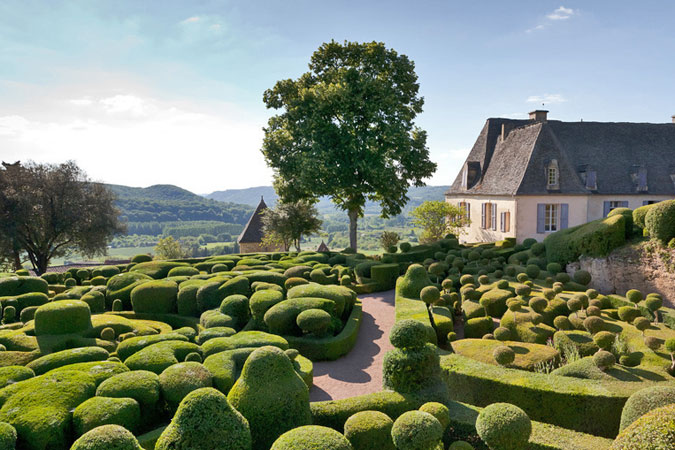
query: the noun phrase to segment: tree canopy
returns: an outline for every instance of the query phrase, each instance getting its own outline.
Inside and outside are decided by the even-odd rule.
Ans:
[[[465,212],[458,207],[449,203],[442,201],[425,201],[411,212],[414,224],[424,229],[419,242],[432,242],[442,239],[446,234],[451,233],[457,235],[461,233],[463,227],[469,224],[469,220],[466,216]]]
[[[271,117],[266,128],[262,151],[269,166],[273,168],[275,187],[282,200],[291,201],[327,195],[340,208],[348,212],[350,223],[350,246],[356,250],[356,220],[362,216],[366,199],[380,203],[385,218],[398,214],[408,201],[407,191],[410,186],[423,186],[423,180],[433,174],[437,165],[429,160],[426,132],[415,125],[414,120],[422,110],[423,98],[418,95],[419,87],[413,61],[378,42],[365,43],[347,42],[342,44],[332,41],[322,45],[311,57],[309,71],[295,80],[282,80],[264,93],[264,102],[268,108],[284,110],[281,114]]]
[[[18,162],[14,164],[4,164],[0,172],[0,240],[4,241],[0,248],[4,257],[14,261],[15,266],[20,265],[22,255],[26,255],[38,274],[44,273],[51,259],[76,251],[88,256],[106,254],[107,244],[113,236],[124,231],[124,226],[118,220],[119,211],[114,207],[114,196],[104,185],[90,181],[84,172],[73,161],[55,165],[30,162],[24,165]]]
[[[281,202],[277,203],[275,207],[266,209],[263,213],[262,219],[264,236],[263,243],[270,246],[282,245],[285,250],[289,249],[290,245],[294,245],[298,251],[301,251],[301,240],[302,236],[316,233],[320,230],[322,224],[321,220],[317,218],[318,212],[312,202],[308,200],[298,200],[300,201],[285,203]]]

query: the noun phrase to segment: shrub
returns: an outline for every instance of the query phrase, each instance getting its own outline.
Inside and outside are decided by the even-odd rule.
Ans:
[[[297,317],[296,320],[297,325],[302,329],[304,333],[310,333],[318,337],[324,336],[326,333],[331,323],[332,317],[330,314],[323,310],[319,309],[310,309],[301,312]]]
[[[335,304],[335,313],[337,317],[341,317],[345,311],[350,311],[355,299],[354,292],[350,289],[343,286],[328,285],[321,285],[313,283],[306,285],[299,286],[288,290],[287,299],[302,298],[319,298],[332,300]]]
[[[511,340],[511,332],[509,328],[503,327],[499,326],[501,327],[497,327],[494,331],[493,334],[496,340],[502,341],[506,341]]]
[[[249,300],[246,296],[239,294],[235,294],[227,297],[220,304],[219,310],[222,314],[230,316],[236,320],[238,328],[242,328],[248,321],[250,317]]]
[[[441,403],[437,402],[427,402],[419,408],[420,411],[429,413],[437,419],[441,425],[443,430],[447,428],[451,421],[450,414],[448,407]]]
[[[263,290],[253,293],[249,300],[249,306],[253,318],[259,323],[263,323],[265,314],[270,308],[284,300],[284,294],[275,290]]]
[[[626,298],[630,301],[636,304],[642,300],[643,299],[643,295],[642,294],[639,290],[635,289],[630,289],[632,290],[627,291],[625,295]]]
[[[512,363],[515,359],[515,354],[514,350],[507,346],[501,345],[496,347],[493,352],[493,356],[496,362],[500,365],[506,366]]]
[[[140,421],[140,411],[139,404],[133,399],[127,398],[92,397],[81,404],[73,411],[73,425],[76,436],[80,436],[89,431],[97,427],[104,425],[119,425],[131,431],[135,431]]]
[[[294,287],[302,285],[309,284],[309,281],[307,279],[299,277],[290,277],[285,281],[284,286],[286,290],[289,290]]]
[[[38,375],[40,375],[59,367],[82,362],[99,361],[107,360],[109,354],[106,350],[100,347],[83,347],[81,348],[69,349],[49,354],[36,359],[25,365],[32,370]]]
[[[232,407],[225,395],[212,388],[201,388],[189,393],[180,404],[177,411],[168,427],[162,432],[155,446],[155,450],[189,449],[194,450],[250,450],[252,443],[251,431],[248,422],[242,414]]]
[[[651,324],[649,320],[646,318],[641,316],[636,318],[635,318],[632,323],[635,328],[636,328],[644,334],[644,331],[649,328]]]
[[[600,370],[604,371],[612,367],[616,362],[615,356],[612,353],[605,350],[600,350],[593,355],[593,361]]]
[[[384,413],[377,411],[361,411],[349,417],[345,423],[344,428],[344,435],[350,442],[354,450],[396,450],[391,437],[391,431],[393,424],[392,419]]]
[[[401,252],[406,253],[410,251],[412,247],[412,245],[408,242],[403,242],[399,244],[399,248],[401,249]]]
[[[476,421],[476,430],[481,439],[493,450],[516,450],[526,448],[532,429],[532,425],[528,416],[523,410],[516,406],[508,403],[493,403],[485,408],[480,412]]]
[[[313,425],[306,425],[288,431],[281,435],[273,444],[270,450],[308,450],[312,449],[339,450],[352,450],[352,447],[346,437],[334,430],[328,427]]]
[[[228,394],[229,403],[246,417],[250,425],[254,450],[267,450],[280,435],[291,429],[311,423],[311,414],[309,406],[309,394],[307,386],[297,374],[288,356],[281,350],[275,347],[267,346],[255,350],[247,359],[243,367],[241,375]]]
[[[549,235],[544,239],[547,259],[551,262],[555,262],[563,265],[577,260],[579,256],[584,255],[595,257],[602,257],[608,255],[613,249],[625,244],[626,221],[623,215],[617,215],[555,232]]]
[[[631,395],[626,402],[623,408],[621,418],[620,431],[622,431],[634,422],[640,417],[653,410],[660,407],[675,403],[675,387],[671,386],[652,386],[639,390]]]
[[[146,347],[159,342],[174,340],[187,342],[189,338],[174,332],[170,333],[166,333],[154,335],[130,337],[124,340],[118,344],[117,351],[118,356],[123,360],[125,360],[132,355]]]
[[[132,433],[124,427],[117,425],[103,425],[87,432],[74,442],[70,450],[144,450],[142,448]]]
[[[14,450],[16,446],[17,436],[16,430],[9,424],[4,422],[0,422],[0,449],[5,450]]]
[[[421,347],[396,347],[385,354],[383,362],[383,388],[404,393],[413,393],[436,387],[442,382],[440,376],[440,362],[435,345],[426,343]]]
[[[636,420],[619,434],[613,443],[611,449],[616,450],[649,449],[671,449],[675,447],[675,403],[652,410]]]
[[[399,278],[396,283],[396,295],[413,299],[420,299],[420,293],[423,288],[432,284],[428,276],[427,272],[422,265],[416,264],[411,264],[408,268],[404,276]]]
[[[484,335],[493,331],[494,324],[491,316],[487,316],[485,317],[480,317],[469,319],[465,322],[464,327],[465,338],[480,338]]]
[[[246,348],[270,346],[274,346],[284,350],[288,349],[289,344],[283,337],[276,335],[259,331],[243,331],[229,337],[209,339],[202,347],[204,355],[209,356],[213,354],[227,350],[231,350],[239,348]]]
[[[124,306],[122,300],[118,299],[115,299],[112,303],[112,311],[117,312],[123,311],[124,310]]]
[[[98,387],[95,394],[100,397],[123,398],[131,398],[137,401],[141,409],[142,417],[146,419],[154,413],[160,399],[160,387],[159,378],[157,374],[147,371],[131,371],[118,374],[111,377],[102,382]]]
[[[115,299],[120,299],[127,308],[131,307],[130,299],[131,291],[139,285],[152,280],[151,277],[140,272],[126,272],[114,276],[109,279],[106,286],[106,299],[108,307],[110,306]]]
[[[209,370],[198,362],[184,362],[167,367],[159,376],[159,380],[162,394],[164,398],[170,406],[175,407],[191,392],[198,389],[212,386],[212,376]],[[199,353],[193,353],[199,356]]]
[[[61,300],[48,303],[41,306],[36,310],[35,317],[35,335],[52,335],[82,333],[92,328],[91,319],[91,313],[89,307],[85,302],[78,300]]]
[[[553,321],[553,324],[556,329],[561,330],[569,330],[573,328],[571,323],[568,317],[564,316],[560,315],[562,316],[556,316]]]
[[[441,440],[443,436],[443,428],[439,421],[432,415],[428,413],[420,411],[408,411],[399,416],[393,425],[391,432],[392,439],[395,445],[398,450],[443,450],[443,445]]]
[[[645,217],[645,228],[648,232],[651,238],[660,240],[665,245],[675,237],[675,200],[667,200],[655,204],[650,208]]]
[[[456,441],[452,443],[451,443],[447,450],[474,450],[474,448],[472,445],[465,441]]]
[[[106,327],[101,330],[101,332],[100,336],[102,340],[111,341],[115,340],[115,331],[114,329],[110,327]]]
[[[335,314],[335,302],[329,299],[317,298],[292,298],[281,302],[270,308],[264,315],[264,321],[271,333],[282,335],[300,335],[301,331],[296,322],[297,316],[303,311],[311,309],[320,309]]]
[[[530,279],[536,279],[539,275],[541,271],[538,265],[530,264],[526,266],[525,273]]]
[[[645,345],[650,349],[654,351],[658,350],[660,348],[661,344],[660,340],[657,338],[653,336],[645,336],[643,340]]]
[[[599,317],[601,316],[601,310],[598,306],[592,305],[591,305],[586,309],[586,313],[588,317],[592,316]]]
[[[189,353],[201,351],[200,347],[193,343],[176,340],[170,340],[153,344],[135,353],[123,362],[132,370],[148,370],[159,374],[168,367],[182,361]]]
[[[645,229],[645,218],[648,212],[653,205],[654,204],[650,204],[639,207],[632,211],[632,218],[635,225],[641,229]]]
[[[507,300],[513,297],[513,293],[509,290],[503,289],[496,289],[492,288],[483,294],[480,299],[480,304],[484,309],[487,314],[493,317],[500,317],[503,315],[507,308],[506,304]]]
[[[636,307],[626,306],[622,306],[618,308],[618,315],[620,320],[630,323],[637,318],[641,316],[641,311]]]
[[[599,317],[595,316],[591,316],[586,318],[583,322],[583,326],[589,333],[594,334],[598,332],[603,330],[605,326],[605,322]]]
[[[603,350],[610,351],[615,341],[615,334],[607,331],[599,331],[593,336],[593,340],[598,347]]]
[[[574,274],[573,278],[575,282],[585,286],[586,285],[588,285],[591,281],[591,275],[588,271],[584,270],[577,270]]]

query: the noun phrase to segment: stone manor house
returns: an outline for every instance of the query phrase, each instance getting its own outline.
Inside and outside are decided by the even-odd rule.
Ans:
[[[521,242],[528,237],[541,241],[549,233],[605,217],[613,208],[624,207],[635,208],[675,197],[675,115],[671,124],[636,123],[565,122],[547,119],[548,111],[538,110],[530,113],[529,120],[494,118],[488,119],[456,179],[445,195],[446,201],[459,206],[471,222],[460,236],[462,242],[493,241],[511,237]]]

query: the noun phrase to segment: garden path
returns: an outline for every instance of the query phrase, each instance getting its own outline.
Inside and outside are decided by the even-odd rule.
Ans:
[[[314,384],[310,391],[310,401],[336,400],[379,391],[382,387],[382,365],[384,354],[393,347],[389,341],[389,332],[395,321],[394,297],[394,290],[359,296],[363,306],[363,315],[358,337],[354,348],[345,356],[335,361],[314,362]]]

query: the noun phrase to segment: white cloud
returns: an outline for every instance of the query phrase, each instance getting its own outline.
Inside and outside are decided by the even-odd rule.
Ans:
[[[201,17],[195,16],[192,17],[190,17],[180,22],[182,24],[194,23],[199,21]]]
[[[95,180],[134,186],[146,186],[154,184],[174,184],[196,192],[211,192],[218,189],[235,188],[270,184],[272,172],[267,168],[260,150],[264,117],[252,117],[247,111],[221,103],[209,105],[209,110],[190,104],[176,104],[133,94],[117,94],[91,97],[91,103],[81,108],[55,111],[50,117],[33,118],[15,115],[0,116],[0,146],[4,160],[31,160],[55,163],[73,159]]]
[[[565,8],[564,6],[560,6],[560,7],[551,13],[546,16],[549,20],[566,20],[573,16],[577,12],[570,8]]]
[[[81,97],[83,98],[72,99],[68,100],[68,104],[69,103],[76,106],[90,106],[93,102],[92,98],[86,97]]]
[[[540,103],[551,104],[562,103],[568,101],[560,94],[546,94],[542,96],[532,96],[528,97],[526,101],[529,103]]]

